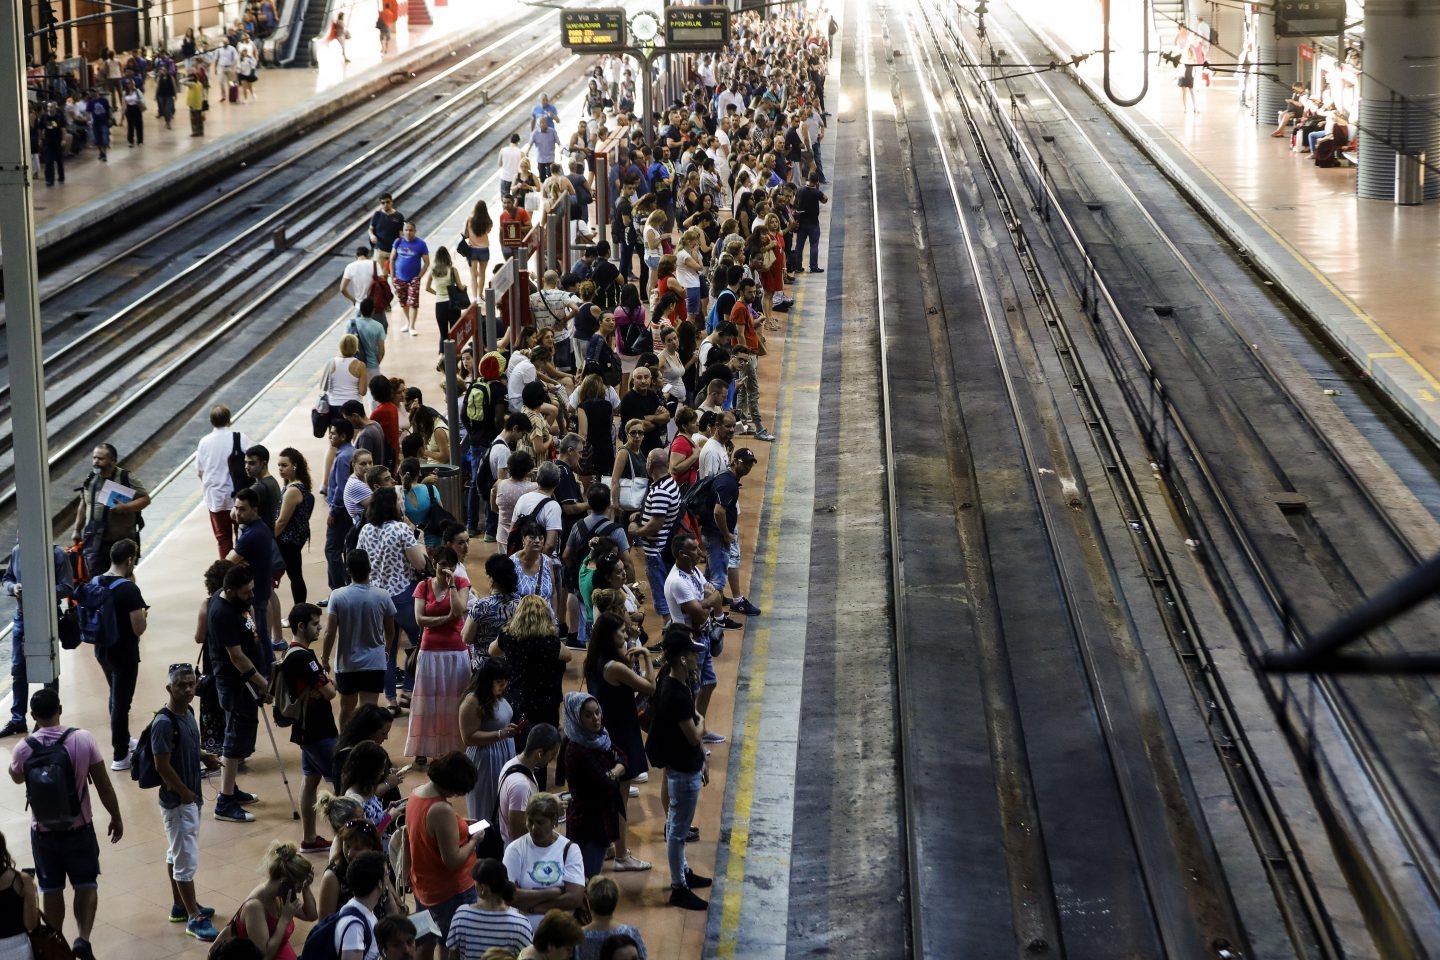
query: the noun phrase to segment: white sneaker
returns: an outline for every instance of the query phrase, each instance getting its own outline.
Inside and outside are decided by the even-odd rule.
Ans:
[[[630,786],[628,790],[628,794],[630,798],[639,798],[640,792],[638,788],[634,786]]]
[[[401,333],[406,333],[411,329],[408,323],[402,326],[401,326],[398,332]]]
[[[648,782],[649,776],[647,770],[631,779],[634,784],[639,784]]]
[[[132,765],[131,758],[127,756],[122,759],[113,760],[110,764],[109,768],[113,771],[125,771],[130,769]]]

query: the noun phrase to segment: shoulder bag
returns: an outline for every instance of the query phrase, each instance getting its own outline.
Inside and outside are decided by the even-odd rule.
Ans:
[[[331,413],[331,405],[327,396],[332,384],[333,362],[332,358],[332,367],[327,372],[322,387],[322,391],[311,412],[312,430],[313,435],[317,440],[324,437],[332,420]]]

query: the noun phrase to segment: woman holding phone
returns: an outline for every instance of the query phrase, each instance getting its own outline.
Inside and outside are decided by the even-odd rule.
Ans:
[[[428,909],[443,940],[459,907],[477,902],[476,882],[470,873],[475,863],[475,847],[483,832],[470,833],[469,824],[451,808],[450,799],[467,795],[475,787],[476,768],[462,752],[454,751],[435,758],[428,767],[428,780],[412,792],[407,809],[411,882],[419,909]],[[418,955],[421,960],[430,960],[434,953],[434,943],[421,944]]]
[[[262,951],[263,960],[297,960],[297,955],[290,942],[297,918],[309,922],[317,921],[319,914],[312,890],[313,866],[292,842],[274,841],[268,849],[261,865],[269,878],[253,889],[242,903],[235,917],[235,932],[238,937],[248,939]]]
[[[455,573],[460,560],[452,548],[443,545],[434,554],[435,574],[419,583],[414,589],[413,602],[416,621],[422,631],[405,753],[415,757],[417,765],[424,765],[427,757],[464,748],[456,718],[471,672],[470,656],[461,634],[470,583]]]

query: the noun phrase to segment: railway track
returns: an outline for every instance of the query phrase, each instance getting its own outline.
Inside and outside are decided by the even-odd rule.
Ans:
[[[1070,52],[1040,45],[1009,17],[992,16],[983,35],[949,9],[922,12],[923,44],[884,43],[888,59],[925,59],[940,88],[918,102],[943,123],[947,94],[965,118],[927,148],[931,154],[964,153],[976,180],[950,178],[953,217],[984,217],[992,200],[1000,213],[968,248],[992,254],[1002,237],[1027,265],[978,312],[992,333],[1016,326],[1030,309],[1041,317],[1030,325],[1053,339],[1053,379],[1071,392],[1101,468],[1075,506],[1101,512],[1099,490],[1109,487],[1112,520],[1125,524],[1163,641],[1134,648],[1159,673],[1180,666],[1254,853],[1217,852],[1248,935],[1227,942],[1258,955],[1428,957],[1436,940],[1435,774],[1437,697],[1430,681],[1417,678],[1275,678],[1258,676],[1249,659],[1294,643],[1413,565],[1433,538],[1433,522],[1410,487],[1434,483],[1434,454],[1393,417],[1366,416],[1367,433],[1297,391],[1330,374],[1366,392],[1304,327],[1236,254],[1223,247],[1134,147],[1097,132],[1093,93],[1039,76],[992,82],[985,64],[1062,62]],[[1386,655],[1434,648],[1433,616],[1411,616],[1368,638],[1368,650]],[[1183,942],[1183,910],[1164,923],[1165,877],[1139,858],[1167,957]],[[1018,410],[1020,376],[1007,382],[1005,412],[1022,423]],[[1092,682],[1104,683],[1104,651],[1084,660]],[[1189,775],[1203,778],[1206,758],[1189,750]],[[933,239],[936,220],[927,216],[911,232]],[[1185,724],[1185,709],[1172,696],[1170,724]],[[957,303],[947,297],[930,312],[949,318]],[[1110,561],[1120,567],[1124,544],[1112,536]],[[1138,589],[1126,608],[1145,619]],[[1271,715],[1281,717],[1283,737],[1271,736]],[[1126,803],[1131,820],[1144,804]]]
[[[358,117],[304,139],[277,163],[250,176],[138,241],[127,237],[96,256],[97,262],[46,293],[44,308],[61,319],[46,326],[47,343],[56,344],[45,361],[52,442],[51,471],[57,489],[70,490],[84,473],[90,447],[101,439],[113,439],[133,462],[167,430],[174,414],[205,400],[182,391],[162,400],[195,369],[231,352],[230,375],[247,368],[306,318],[310,307],[333,291],[333,277],[364,234],[364,216],[380,187],[390,188],[407,215],[421,220],[445,214],[490,171],[492,153],[533,98],[577,74],[577,60],[553,42],[553,12],[528,20],[475,53]],[[0,428],[0,529],[13,525],[13,468],[8,428]],[[271,233],[283,225],[288,246],[270,251]],[[504,104],[476,106],[482,89],[504,99]],[[194,238],[201,230],[211,241],[196,255]],[[0,387],[0,416],[8,406],[8,384]],[[454,123],[455,117],[475,117],[472,124]],[[56,517],[60,522],[72,507],[66,503]],[[237,339],[254,348],[234,351]]]
[[[958,136],[974,126],[944,94],[926,50],[934,32],[883,3],[870,9],[865,49],[879,326],[896,625],[903,774],[910,874],[909,904],[913,955],[993,955],[1010,950],[1075,957],[1211,957],[1244,941],[1171,732],[1137,648],[1143,613],[1126,610],[1136,575],[1119,569],[1085,502],[1082,456],[1073,449],[1074,432],[1087,439],[1092,424],[1046,386],[1047,363],[1030,331],[1062,322],[1064,315],[1028,247],[999,245],[1018,215],[1013,205],[983,199],[986,181],[1005,202],[1008,189],[978,134],[962,148]],[[941,699],[950,704],[944,748],[921,718]],[[909,417],[933,401],[939,423]]]

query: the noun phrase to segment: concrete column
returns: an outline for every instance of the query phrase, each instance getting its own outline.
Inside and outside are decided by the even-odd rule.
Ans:
[[[1434,4],[1417,4],[1407,0],[1369,0],[1365,9],[1365,45],[1361,84],[1359,197],[1393,201],[1396,152],[1427,155],[1424,196],[1426,200],[1440,199],[1440,179],[1433,166],[1440,161],[1440,71],[1432,59],[1440,55],[1440,11]]]
[[[1298,39],[1275,36],[1276,22],[1274,7],[1263,3],[1257,15],[1257,61],[1263,65],[1258,67],[1255,87],[1258,104],[1257,113],[1257,126],[1273,128],[1276,124],[1276,118],[1290,94],[1290,85],[1299,79]],[[1281,62],[1286,66],[1270,66]]]

